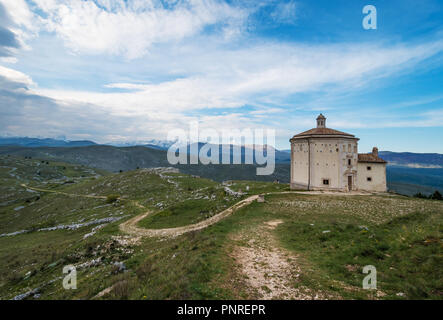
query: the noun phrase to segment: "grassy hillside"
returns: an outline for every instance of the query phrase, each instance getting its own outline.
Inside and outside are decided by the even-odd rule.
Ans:
[[[139,146],[135,147],[116,147],[99,145],[95,146],[64,148],[51,148],[47,147],[31,148],[13,146],[7,147],[0,147],[0,155],[12,155],[22,157],[30,157],[55,161],[61,161],[75,164],[79,164],[112,172],[134,170],[138,168],[144,168],[167,167],[171,166],[167,160],[166,151]],[[256,176],[256,165],[176,165],[182,172],[207,178],[217,181],[230,180],[248,180],[271,181],[278,180],[284,182],[289,182],[289,166],[286,164],[277,164],[276,169],[274,174],[269,176]]]
[[[385,160],[392,164],[416,167],[443,168],[443,155],[436,153],[422,153],[400,152],[380,151],[379,154]]]
[[[102,146],[95,146],[64,148],[51,148],[47,147],[31,148],[13,146],[5,147],[0,147],[0,155],[13,155],[23,157],[29,157],[45,159],[52,161],[61,161],[76,164],[80,164],[94,168],[115,172],[133,170],[140,168],[165,167],[170,165],[167,160],[166,151],[139,146],[135,147],[124,147]],[[443,169],[435,168],[417,168],[394,166],[387,166],[387,181],[389,190],[406,195],[413,195],[419,192],[429,194],[437,190],[443,191]],[[256,176],[257,165],[177,165],[181,172],[199,176],[221,182],[227,180],[279,181],[285,183],[289,182],[290,167],[288,163],[276,163],[274,174],[267,176]]]
[[[207,219],[217,212],[252,194],[288,191],[288,185],[247,181],[234,181],[227,185],[165,169],[141,170],[110,174],[79,165],[3,156],[0,160],[1,201],[0,208],[0,299],[10,299],[17,296],[27,299],[201,299],[278,297],[285,298],[441,298],[442,286],[441,262],[443,202],[397,196],[343,196],[292,194],[268,195],[264,203],[254,202],[208,228],[184,234],[173,239],[142,237],[122,233],[118,227],[121,223],[148,210],[153,213],[139,223],[139,227],[160,228],[186,225]],[[375,265],[378,271],[379,291],[371,292],[361,289],[362,274],[361,267],[367,264]],[[78,290],[62,289],[62,267],[69,264],[76,265],[78,273]],[[256,281],[252,274],[264,276]],[[241,197],[235,191],[248,192]]]
[[[79,164],[112,172],[118,172],[121,170],[127,171],[136,169],[138,167],[162,167],[169,165],[166,156],[166,152],[161,150],[156,150],[144,147],[116,147],[100,145],[93,146],[61,148],[51,147],[45,147],[31,148],[14,146],[6,147],[0,147],[0,154],[7,155],[11,155],[61,161],[71,163]]]
[[[435,168],[413,168],[393,166],[387,166],[387,174],[388,188],[402,194],[409,195],[413,195],[419,192],[426,194],[430,194],[437,190],[443,193],[443,169]]]

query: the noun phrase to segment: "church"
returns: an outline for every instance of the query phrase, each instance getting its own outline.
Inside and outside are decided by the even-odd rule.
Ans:
[[[358,154],[358,138],[353,135],[326,127],[326,119],[321,113],[317,118],[317,127],[295,135],[290,139],[291,147],[291,159],[290,182],[291,189],[320,190],[351,191],[358,190],[382,192],[386,192],[386,166],[387,162],[378,156],[378,149],[374,146],[372,153]]]

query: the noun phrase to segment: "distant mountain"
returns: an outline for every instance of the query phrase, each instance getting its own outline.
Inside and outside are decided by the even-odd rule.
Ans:
[[[155,149],[163,150],[167,150],[169,147],[175,143],[175,141],[153,139],[152,139],[150,140],[139,140],[133,141],[115,142],[105,143],[105,145],[109,145],[117,147],[124,147],[139,146],[143,146]]]
[[[435,168],[433,169],[443,168],[443,154],[433,153],[420,153],[402,152],[380,151],[379,155],[388,162],[388,166],[394,166],[414,168]],[[74,141],[46,138],[12,137],[0,137],[0,146],[46,147],[75,147],[92,146],[97,145],[95,142],[86,140],[80,141]],[[144,140],[108,143],[104,145],[119,147],[129,147],[140,146],[152,149],[165,151],[176,142],[174,141],[152,139],[150,140]],[[274,149],[275,153],[275,162],[281,164],[290,164],[290,150],[280,150]],[[201,149],[205,143],[200,142],[186,146],[187,153],[196,156],[196,153],[200,153]],[[241,153],[242,163],[244,163],[245,155],[248,150],[253,150],[254,146],[241,146]],[[234,160],[232,154],[233,145],[228,146],[230,163]],[[219,160],[221,164],[223,149],[222,145],[218,145],[219,153]],[[262,146],[255,146],[261,150]]]
[[[256,162],[255,151],[262,152],[263,156],[267,156],[269,150],[273,150],[275,154],[275,163],[290,163],[290,154],[280,151],[276,149],[271,146],[253,145],[240,146],[241,163],[245,163],[245,157],[250,151],[252,154],[254,164]],[[195,156],[199,154],[203,146],[207,145],[206,146],[212,150],[218,150],[219,156],[219,162],[222,163],[223,158],[224,154],[226,159],[229,159],[229,163],[233,163],[233,154],[235,145],[212,144],[208,144],[200,142],[187,145],[186,149],[186,153]],[[211,150],[206,154],[211,157]],[[263,147],[265,149],[263,152]]]
[[[74,141],[60,140],[48,138],[41,139],[41,138],[17,137],[0,137],[0,146],[11,146],[16,145],[14,146],[37,147],[70,147],[83,146],[96,145],[96,143],[92,141],[84,140],[78,141]]]
[[[61,161],[84,165],[113,172],[133,170],[137,168],[166,167],[171,166],[167,160],[167,154],[166,150],[160,150],[158,146],[150,146],[118,147],[103,145],[92,145],[67,148],[63,147],[41,147],[37,148],[18,146],[0,146],[0,155],[9,155],[44,159],[50,161]],[[406,165],[412,163],[439,165],[442,163],[434,160],[442,155],[435,154],[429,155],[406,153],[407,157],[397,157],[396,153],[391,153],[382,157],[388,160],[395,159],[405,165],[388,165],[387,170],[387,182],[389,190],[408,195],[412,195],[419,192],[426,194],[432,193],[435,189],[443,193],[443,168],[417,168]],[[278,180],[284,183],[289,183],[290,162],[277,161],[274,174],[269,176],[256,176],[257,165],[180,165],[176,165],[182,172],[196,175],[218,181],[229,180],[252,180],[271,181]],[[245,148],[241,148],[244,156]],[[201,148],[203,144],[198,146]]]
[[[409,195],[413,195],[419,192],[426,194],[430,194],[437,190],[443,193],[443,169],[437,168],[419,168],[396,166],[387,166],[387,179],[388,189],[395,191],[401,194]]]
[[[112,172],[134,170],[138,168],[167,167],[172,167],[167,158],[167,152],[164,150],[160,150],[143,146],[123,147],[118,147],[103,145],[96,145],[92,146],[78,147],[69,148],[49,147],[33,148],[17,146],[0,146],[0,155],[7,155],[14,156],[29,157],[51,161],[60,161],[82,165],[105,170]],[[256,171],[257,165],[200,165],[174,165],[185,173],[196,175],[217,181],[232,180],[250,180],[271,181],[278,180],[282,182],[289,182],[289,164],[277,164],[274,175],[264,176],[256,176]]]
[[[117,147],[102,145],[93,145],[91,146],[84,146],[68,148],[52,147],[47,147],[33,148],[17,146],[0,147],[0,154],[15,155],[43,159],[50,161],[61,161],[78,164],[101,169],[113,172],[132,170],[138,167],[159,167],[170,166],[166,157],[166,151],[147,148],[142,146],[128,147]]]
[[[389,163],[389,165],[403,166],[415,168],[443,168],[443,154],[433,153],[424,153],[398,152],[382,151],[378,154]]]

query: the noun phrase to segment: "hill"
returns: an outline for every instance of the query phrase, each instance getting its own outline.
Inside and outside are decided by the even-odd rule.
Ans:
[[[166,156],[166,151],[152,149],[140,146],[130,147],[117,147],[101,145],[93,145],[93,146],[62,148],[48,147],[30,148],[13,146],[9,147],[0,147],[0,154],[7,154],[52,160],[56,160],[85,165],[90,167],[97,168],[113,172],[132,170],[138,167],[164,167],[169,165]]]
[[[433,153],[420,153],[402,152],[398,152],[382,151],[378,153],[382,158],[389,162],[389,165],[404,166],[415,168],[436,168],[443,169],[443,154]]]
[[[0,155],[12,155],[61,161],[78,164],[114,172],[133,170],[139,168],[143,168],[166,167],[171,166],[167,160],[167,151],[150,148],[144,146],[124,147],[117,147],[101,145],[83,147],[61,148],[42,147],[38,148],[30,148],[13,146],[5,147],[0,147]],[[256,176],[256,165],[175,165],[183,172],[208,178],[218,181],[237,179],[271,181],[278,180],[284,182],[288,182],[288,165],[277,165],[274,174],[269,176]]]
[[[38,138],[18,137],[0,137],[0,146],[13,146],[36,147],[40,147],[44,146],[47,147],[73,147],[95,145],[95,142],[86,140],[74,141],[59,140],[55,139],[47,138],[42,139]]]
[[[53,161],[62,161],[74,164],[81,164],[93,168],[114,172],[133,170],[139,168],[170,167],[165,150],[155,149],[144,146],[124,147],[117,147],[101,145],[92,146],[63,148],[45,147],[32,148],[15,146],[0,146],[0,155],[12,155],[45,159]],[[437,190],[443,191],[443,169],[435,168],[419,168],[403,166],[387,166],[387,181],[389,190],[408,195],[412,195],[419,192],[429,194]],[[182,172],[207,178],[217,181],[234,180],[277,181],[285,183],[289,182],[290,167],[288,163],[276,163],[274,174],[267,176],[256,176],[257,165],[175,165]]]
[[[237,181],[225,184],[180,173],[173,169],[142,169],[112,174],[85,166],[9,155],[0,157],[0,299],[252,299],[267,298],[410,299],[439,298],[440,261],[438,255],[440,247],[438,226],[442,223],[443,205],[441,201],[382,195],[356,195],[305,193],[288,193],[288,185],[261,182]],[[163,228],[186,227],[210,219],[232,205],[255,194],[265,194],[265,202],[254,202],[232,212],[216,223],[197,231],[186,232],[176,237],[152,237],[123,232],[120,225],[140,216],[138,228],[156,230]],[[361,290],[362,267],[367,264],[376,265],[378,272],[378,291]],[[77,290],[66,290],[62,288],[63,266],[70,264],[77,268]]]

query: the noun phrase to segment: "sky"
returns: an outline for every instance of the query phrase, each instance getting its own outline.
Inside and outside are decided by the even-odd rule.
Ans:
[[[253,0],[112,0],[0,0],[0,136],[65,137],[70,140],[88,139],[101,143],[166,139],[169,131],[178,128],[187,130],[193,121],[199,121],[200,128],[224,129],[267,128],[276,130],[276,148],[288,150],[290,136],[316,126],[315,119],[321,111],[326,117],[328,127],[354,134],[359,138],[359,152],[368,152],[376,145],[380,150],[443,153],[443,3],[439,0],[342,1],[272,0],[265,1]],[[363,29],[363,9],[367,4],[376,7],[377,29]]]

